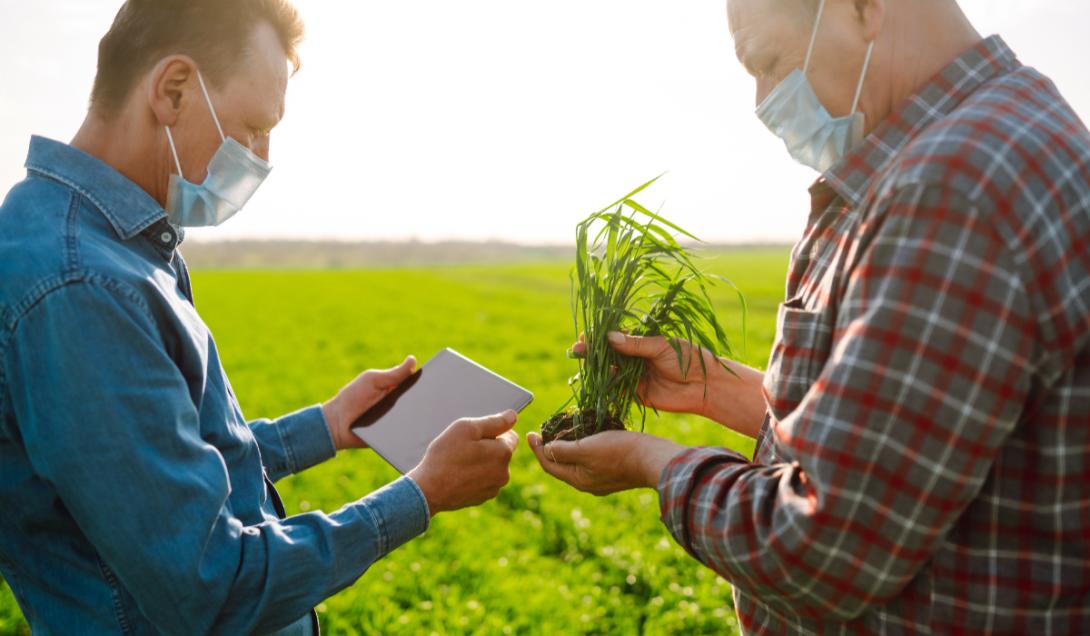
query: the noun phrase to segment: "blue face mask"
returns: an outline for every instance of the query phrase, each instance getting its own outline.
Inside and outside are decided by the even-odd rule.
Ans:
[[[757,108],[757,115],[770,131],[783,140],[791,156],[801,163],[823,173],[831,168],[852,148],[862,141],[864,129],[864,115],[857,111],[861,93],[875,43],[870,43],[858,83],[850,116],[833,118],[821,103],[807,77],[808,72],[825,4],[822,0],[810,42],[803,69],[796,69],[779,84]]]
[[[197,76],[203,94],[222,142],[209,164],[204,182],[198,185],[184,179],[178,155],[170,129],[165,129],[178,173],[170,177],[166,208],[169,221],[175,225],[184,227],[219,226],[240,211],[264,181],[272,169],[270,165],[233,139],[225,137],[202,77],[198,71]]]

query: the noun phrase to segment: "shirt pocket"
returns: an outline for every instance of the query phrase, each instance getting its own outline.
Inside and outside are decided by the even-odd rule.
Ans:
[[[778,312],[776,338],[764,380],[764,390],[770,414],[774,422],[781,421],[797,408],[801,401],[817,380],[830,356],[832,340],[832,317],[824,310],[803,309],[797,301],[790,301],[780,305]]]

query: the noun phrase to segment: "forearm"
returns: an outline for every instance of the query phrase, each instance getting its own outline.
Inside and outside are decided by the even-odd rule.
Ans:
[[[215,586],[206,586],[209,604],[221,598],[221,610],[211,625],[211,631],[227,633],[261,633],[282,627],[330,596],[351,585],[373,564],[401,545],[424,532],[429,524],[427,506],[417,486],[409,478],[402,478],[362,499],[331,513],[311,512],[247,528],[234,540],[223,541],[217,547],[210,546],[204,560],[206,569],[221,572]],[[204,604],[205,598],[186,599],[192,615],[201,615],[196,608]],[[240,555],[237,562],[231,562],[236,552]]]
[[[869,520],[860,525],[818,508],[816,495],[799,467],[793,463],[769,466],[752,464],[735,452],[712,448],[692,448],[674,458],[665,469],[658,487],[663,522],[685,551],[736,586],[777,610],[814,618],[853,619],[878,599],[890,597],[907,581],[918,556],[895,558],[882,547],[895,544],[894,535],[862,540],[857,532],[875,532],[879,525]],[[849,575],[853,566],[858,563],[887,563],[886,570]]]
[[[313,406],[274,420],[255,420],[247,423],[259,446],[263,463],[272,481],[276,481],[286,476],[300,472],[331,458],[336,454],[336,448],[322,408]]]
[[[713,375],[709,377],[709,384],[701,408],[697,413],[747,437],[756,438],[764,421],[766,406],[762,391],[764,373],[735,361],[725,361],[733,374],[721,368]]]

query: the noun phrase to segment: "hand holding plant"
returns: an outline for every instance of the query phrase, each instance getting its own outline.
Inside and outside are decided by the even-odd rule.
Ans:
[[[609,334],[623,331],[638,337],[661,338],[644,342],[662,342],[671,351],[678,370],[671,381],[689,384],[690,374],[700,368],[700,389],[705,395],[709,368],[721,367],[724,373],[734,373],[715,353],[730,355],[731,349],[707,292],[714,280],[696,267],[688,249],[679,243],[676,234],[696,240],[694,236],[631,199],[655,181],[651,181],[577,225],[576,265],[572,275],[572,308],[576,334],[583,334],[579,374],[572,379],[573,399],[541,427],[545,441],[581,439],[608,430],[626,430],[634,406],[645,419],[648,393],[655,376],[644,377],[647,366],[637,351],[619,351],[609,343]]]
[[[705,414],[714,396],[709,388],[720,384],[719,379],[723,376],[730,376],[730,372],[722,368],[724,363],[710,351],[686,341],[677,341],[685,360],[697,355],[703,358],[701,368],[707,371],[707,376],[697,369],[685,369],[675,349],[664,336],[632,336],[618,332],[613,332],[608,335],[609,344],[621,355],[644,359],[645,373],[637,389],[637,397],[642,405],[658,411],[681,413]],[[573,355],[582,355],[586,346],[582,341],[572,346]]]

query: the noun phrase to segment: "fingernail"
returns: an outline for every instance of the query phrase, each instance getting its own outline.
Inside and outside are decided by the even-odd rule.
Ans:
[[[613,331],[614,332],[609,332],[607,336],[609,341],[613,344],[624,344],[625,340],[625,335],[619,332]]]
[[[504,413],[504,418],[505,422],[509,423],[513,423],[517,418],[517,414],[514,410],[509,410]]]

